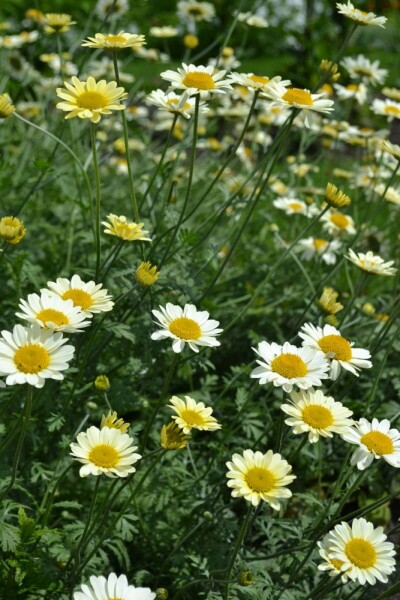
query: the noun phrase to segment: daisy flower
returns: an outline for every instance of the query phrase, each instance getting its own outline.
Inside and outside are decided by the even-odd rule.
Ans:
[[[148,588],[136,587],[128,584],[127,576],[123,575],[118,576],[112,572],[107,579],[103,576],[90,576],[90,586],[86,584],[82,584],[80,590],[76,591],[73,596],[73,600],[154,600],[157,595]]]
[[[124,110],[125,106],[121,104],[121,100],[126,99],[128,95],[122,87],[117,87],[115,80],[108,83],[104,80],[97,82],[92,76],[88,77],[87,81],[81,81],[75,76],[71,78],[72,83],[64,82],[65,88],[57,88],[56,93],[63,101],[58,103],[55,107],[68,113],[65,117],[66,120],[75,117],[83,119],[87,118],[94,123],[98,123],[103,115],[107,115],[111,114],[113,110]]]
[[[221,344],[216,338],[223,330],[218,328],[219,322],[215,320],[209,319],[209,313],[206,311],[198,311],[194,305],[186,303],[183,309],[180,307],[171,303],[167,303],[166,307],[160,306],[160,311],[156,310],[152,310],[153,315],[155,316],[162,328],[151,335],[151,339],[156,340],[171,338],[173,339],[172,348],[174,352],[178,353],[182,351],[186,342],[194,352],[198,352],[198,346],[208,346],[215,347]]]
[[[323,222],[323,227],[328,233],[332,235],[336,235],[340,236],[344,234],[354,235],[356,232],[353,219],[349,215],[345,215],[343,212],[329,210],[323,215],[321,219]]]
[[[84,320],[90,315],[81,311],[80,306],[75,306],[72,299],[65,300],[47,290],[43,290],[40,296],[37,294],[28,294],[28,300],[21,300],[19,306],[21,313],[16,313],[17,316],[32,323],[36,323],[41,327],[51,329],[57,331],[64,331],[70,333],[75,333],[80,331],[91,324],[91,320]]]
[[[372,364],[369,359],[371,356],[369,351],[361,348],[353,348],[353,343],[341,336],[339,330],[330,325],[325,325],[322,329],[309,323],[304,325],[299,333],[299,337],[303,339],[302,346],[311,348],[315,351],[324,354],[330,365],[330,379],[336,380],[342,367],[357,376],[359,371],[364,368],[371,368]]]
[[[324,287],[321,296],[317,302],[320,308],[329,315],[334,315],[341,311],[345,307],[340,302],[336,302],[339,295],[337,291],[330,287]]]
[[[388,153],[399,161],[400,161],[400,146],[395,144],[393,144],[388,141],[385,140],[381,142],[381,149],[386,152]]]
[[[336,7],[340,10],[337,11],[350,19],[356,21],[360,25],[367,26],[374,25],[384,27],[387,20],[387,18],[383,16],[378,18],[374,13],[365,11],[355,8],[355,7],[350,0],[348,0],[347,4],[340,3],[336,3]]]
[[[358,470],[364,470],[376,459],[382,458],[392,466],[400,469],[400,432],[396,429],[390,429],[390,421],[386,419],[379,421],[374,417],[371,422],[362,417],[347,433],[342,435],[343,439],[350,443],[355,444],[359,446],[352,456],[351,461],[352,466],[357,465]]]
[[[42,329],[36,325],[28,329],[20,325],[15,325],[12,332],[3,331],[0,340],[0,376],[7,376],[6,385],[22,384],[27,383],[38,388],[43,387],[46,379],[62,380],[65,376],[60,372],[67,369],[74,353],[74,347],[66,344],[68,339],[63,337],[62,333],[55,334],[51,331]]]
[[[312,94],[308,89],[291,88],[287,88],[281,83],[271,83],[264,93],[265,97],[272,101],[272,106],[276,105],[286,108],[293,108],[303,110],[304,120],[306,127],[310,127],[312,123],[312,112],[324,113],[328,113],[334,110],[333,106],[334,102],[326,98],[326,94]]]
[[[366,254],[362,253],[356,253],[351,249],[349,249],[349,255],[344,257],[357,266],[367,272],[380,275],[388,276],[392,276],[397,273],[397,269],[393,267],[394,261],[385,262],[380,256],[374,255],[372,251],[368,251]]]
[[[109,214],[107,218],[110,222],[104,221],[102,223],[105,227],[104,233],[115,236],[125,241],[151,241],[151,239],[147,237],[148,231],[143,230],[144,223],[137,223],[129,221],[125,216],[117,216],[113,214]]]
[[[192,429],[196,429],[208,431],[213,431],[221,428],[221,426],[212,415],[213,409],[205,406],[203,402],[197,402],[192,398],[188,396],[185,396],[185,401],[174,395],[170,400],[170,404],[168,406],[177,414],[172,416],[178,426],[182,429],[185,434],[189,434]]]
[[[262,358],[256,362],[260,365],[251,372],[251,377],[260,379],[259,384],[265,384],[271,382],[277,387],[282,387],[286,392],[290,393],[294,386],[304,389],[321,386],[321,380],[328,378],[328,372],[329,366],[324,356],[320,353],[310,348],[298,348],[286,341],[282,346],[275,343],[269,343],[264,341],[259,344],[257,349],[252,349]]]
[[[137,282],[141,285],[145,287],[150,286],[155,284],[158,279],[160,275],[160,271],[158,270],[156,265],[152,265],[150,261],[142,261],[138,267],[135,272],[135,278]]]
[[[328,570],[334,570],[334,575],[341,573],[342,583],[346,583],[349,579],[362,585],[369,584],[374,586],[377,580],[383,583],[387,583],[389,575],[395,571],[394,546],[391,542],[386,542],[387,537],[383,532],[383,527],[374,528],[373,524],[361,518],[352,520],[351,525],[345,522],[339,524],[323,538],[322,542],[318,542],[319,552],[324,561],[318,568],[323,571]]]
[[[68,14],[62,13],[45,13],[43,23],[45,26],[45,32],[50,34],[57,33],[64,33],[68,31],[72,25],[76,24],[76,22],[72,21],[72,17]]]
[[[315,257],[321,257],[321,260],[327,264],[336,264],[336,255],[341,249],[341,243],[337,240],[330,241],[318,238],[309,237],[299,241],[296,246],[296,250],[299,252],[304,260],[310,260]]]
[[[254,90],[266,91],[269,85],[273,83],[278,83],[281,85],[286,87],[290,85],[290,80],[286,80],[282,81],[282,77],[278,76],[271,78],[264,76],[256,75],[253,73],[240,73],[232,72],[228,78],[230,83],[237,84],[246,87],[247,89]]]
[[[379,115],[383,115],[387,117],[390,123],[393,119],[400,119],[400,103],[389,99],[384,100],[376,99],[372,102],[372,110],[375,114]]]
[[[15,107],[12,103],[10,96],[8,94],[4,93],[5,94],[0,94],[0,118],[4,119],[8,117],[15,111]]]
[[[237,20],[249,26],[259,28],[265,28],[269,26],[268,22],[262,15],[253,14],[250,12],[239,12],[237,15]]]
[[[295,435],[304,433],[308,433],[308,441],[311,443],[316,443],[320,437],[333,437],[333,433],[342,434],[346,433],[354,421],[350,418],[353,413],[339,402],[335,402],[334,398],[329,396],[325,396],[321,390],[315,390],[311,388],[307,391],[293,392],[290,395],[291,404],[282,404],[280,409],[291,417],[285,420],[286,425],[293,427],[293,432]]]
[[[79,308],[85,315],[90,316],[98,313],[111,311],[114,305],[111,294],[109,295],[107,289],[102,289],[103,284],[96,284],[94,281],[84,282],[79,275],[74,274],[70,280],[65,278],[57,278],[56,282],[47,282],[48,289],[43,288],[40,293],[49,293],[49,289],[63,300],[72,300],[74,306]]]
[[[356,84],[350,84],[346,86],[343,86],[335,82],[334,87],[338,97],[343,100],[356,99],[359,104],[362,105],[364,104],[367,98],[367,87],[364,83]]]
[[[384,197],[384,200],[390,203],[400,206],[400,189],[390,186],[388,187],[384,184],[378,184],[374,190],[380,197]]]
[[[215,9],[212,3],[208,2],[199,2],[195,0],[180,0],[177,6],[177,10],[178,16],[185,20],[202,21],[211,21],[215,16]]]
[[[337,209],[345,207],[351,203],[350,197],[343,192],[338,189],[336,185],[328,182],[326,187],[325,194],[326,203],[330,206]]]
[[[170,422],[168,425],[164,425],[160,433],[160,443],[162,447],[168,450],[177,450],[185,448],[187,446],[187,442],[190,440],[190,436],[186,435],[174,422]]]
[[[159,89],[150,93],[147,98],[149,102],[161,109],[173,114],[181,115],[187,119],[189,119],[195,110],[195,100],[189,96],[187,92],[185,92],[181,95],[171,92],[165,93],[163,90]],[[208,109],[205,102],[201,101],[199,106],[200,112],[204,114]]]
[[[115,51],[128,48],[140,48],[146,43],[144,35],[127,33],[122,30],[116,34],[112,34],[110,33],[106,35],[101,33],[96,33],[94,37],[90,37],[81,44],[83,47],[108,49]]]
[[[290,498],[293,494],[286,486],[293,482],[296,476],[291,474],[292,467],[286,460],[282,459],[281,455],[270,450],[266,454],[248,449],[241,455],[236,453],[232,457],[232,462],[227,462],[228,472],[226,476],[229,478],[228,487],[233,488],[232,497],[243,497],[256,507],[262,499],[269,504],[276,510],[280,510],[280,504],[279,500],[283,498]]]
[[[151,27],[149,32],[150,36],[163,39],[168,39],[174,37],[175,37],[179,34],[179,30],[175,27],[168,26],[165,26],[161,27]]]
[[[25,236],[26,232],[26,229],[22,221],[16,217],[10,216],[5,216],[0,219],[0,238],[4,240],[7,243],[13,245],[19,244]]]
[[[308,216],[308,205],[304,202],[298,199],[289,197],[287,198],[279,198],[274,200],[273,204],[274,207],[284,211],[286,215],[300,214]]]
[[[228,79],[222,79],[225,75],[226,71],[220,71],[211,66],[207,67],[203,66],[187,65],[183,63],[182,68],[178,68],[177,72],[170,70],[161,73],[161,77],[171,83],[171,88],[176,89],[186,89],[189,95],[200,94],[201,99],[207,99],[214,93],[223,94],[232,89]]]
[[[382,85],[388,73],[386,69],[379,68],[380,64],[378,60],[372,62],[363,55],[359,55],[355,58],[351,57],[347,57],[342,60],[342,65],[346,68],[351,78],[361,78],[366,83]]]
[[[124,433],[118,428],[112,428],[105,426],[100,429],[92,425],[86,432],[79,433],[77,437],[77,443],[70,443],[71,453],[74,459],[84,464],[80,469],[80,476],[85,477],[89,475],[97,476],[103,474],[109,477],[127,477],[130,473],[134,473],[136,470],[133,466],[142,456],[135,453],[137,446],[132,446],[133,440],[128,434]]]

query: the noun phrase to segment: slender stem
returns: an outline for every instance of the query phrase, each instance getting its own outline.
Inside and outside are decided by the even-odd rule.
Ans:
[[[100,219],[100,178],[99,173],[97,152],[96,143],[96,125],[93,123],[90,124],[90,134],[93,159],[93,165],[95,178],[96,188],[95,220],[95,236],[96,254],[96,258],[95,281],[97,281],[99,275],[101,255]]]
[[[229,600],[229,582],[231,575],[232,570],[238,554],[242,545],[244,539],[249,525],[253,510],[251,503],[248,508],[246,516],[243,522],[232,554],[230,560],[228,567],[226,571],[225,579],[229,581],[226,584],[224,595],[224,600]]]
[[[100,481],[101,476],[97,476],[95,486],[93,493],[88,515],[86,519],[86,524],[82,535],[78,545],[75,552],[75,569],[78,570],[80,562],[80,557],[82,548],[86,540],[92,520],[93,515],[96,502]]]
[[[362,276],[360,280],[344,310],[341,316],[341,321],[340,325],[342,328],[346,319],[350,314],[352,308],[356,299],[364,286],[368,276],[368,272],[363,272]]]
[[[46,526],[47,522],[57,489],[59,485],[67,473],[72,467],[74,463],[70,463],[62,472],[55,482],[52,490],[50,494],[48,488],[43,498],[42,503],[39,509],[39,518],[41,522],[41,526],[44,527]],[[41,518],[41,512],[43,515]]]
[[[129,136],[125,110],[122,110],[121,113],[122,118],[124,139],[125,149],[128,171],[128,175],[130,191],[132,204],[134,219],[136,223],[140,222],[139,214],[135,190],[134,183],[133,175],[130,158],[129,145]],[[113,52],[113,59],[114,69],[116,80],[119,87],[120,84],[119,70],[117,58],[117,53]]]
[[[19,463],[21,457],[21,453],[24,441],[28,426],[32,408],[33,390],[32,386],[28,384],[27,395],[24,411],[23,419],[19,438],[17,444],[16,450],[14,456],[12,468],[12,472],[10,481],[0,498],[0,500],[13,489],[16,480]]]

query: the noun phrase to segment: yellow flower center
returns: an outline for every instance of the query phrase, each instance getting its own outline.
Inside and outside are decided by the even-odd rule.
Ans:
[[[346,361],[347,362],[351,360],[352,356],[351,344],[346,339],[339,335],[332,334],[323,337],[317,342],[322,351],[326,354],[331,358],[338,360]]]
[[[72,299],[74,306],[78,306],[85,310],[91,307],[93,303],[93,300],[90,294],[83,290],[75,288],[73,288],[66,291],[62,296],[62,300]]]
[[[106,42],[115,43],[123,43],[127,40],[122,36],[118,35],[108,35],[104,38]]]
[[[176,319],[170,323],[169,328],[170,332],[179,338],[185,340],[198,340],[201,336],[201,329],[197,322],[192,319],[185,317],[181,317]]]
[[[167,104],[174,105],[179,103],[179,99],[173,98],[167,100]],[[185,102],[183,106],[184,109],[187,110],[191,108],[191,105],[187,102]]]
[[[366,68],[360,67],[356,67],[355,69],[354,67],[354,72],[360,75],[371,76],[371,70],[370,70]]]
[[[318,429],[325,429],[333,424],[333,418],[332,414],[330,410],[323,406],[317,405],[310,405],[302,409],[302,417],[303,421],[311,427]]]
[[[108,98],[103,94],[96,91],[84,91],[76,98],[77,104],[82,108],[88,109],[92,110],[99,109],[106,107],[109,103]]]
[[[387,114],[400,115],[400,110],[397,106],[393,105],[387,105],[386,107],[385,105],[384,112]]]
[[[211,75],[207,73],[201,72],[188,72],[185,76],[182,82],[185,87],[189,88],[193,88],[201,90],[209,90],[215,88],[215,83]]]
[[[188,409],[180,412],[180,417],[190,426],[199,425],[203,425],[205,424],[205,420],[202,415],[197,412],[193,410]]]
[[[266,493],[270,491],[274,487],[275,481],[275,477],[273,473],[267,469],[262,467],[253,467],[247,471],[245,476],[245,480],[248,486],[252,491]]]
[[[197,16],[201,16],[205,13],[204,12],[200,7],[196,7],[192,6],[194,7],[189,7],[187,12],[191,15],[196,17]]]
[[[299,211],[303,209],[303,205],[301,203],[297,202],[291,202],[290,201],[289,206],[293,211]]]
[[[329,243],[325,240],[316,238],[313,243],[314,243],[314,246],[317,251],[320,250],[324,249],[328,244]]]
[[[365,11],[360,9],[357,9],[362,16],[366,16],[369,14]]]
[[[114,447],[108,444],[100,444],[92,448],[88,456],[89,461],[98,467],[107,468],[114,468],[118,463],[120,458],[119,454]]]
[[[286,101],[290,104],[295,104],[307,105],[312,106],[313,104],[312,96],[310,92],[306,90],[295,88],[287,90],[285,94],[283,95],[282,99]]]
[[[380,456],[394,453],[394,447],[392,439],[387,435],[381,432],[377,431],[372,431],[360,437],[360,442],[367,446],[369,451],[373,451]]]
[[[50,355],[44,347],[38,344],[27,344],[20,347],[15,353],[13,359],[19,371],[25,373],[33,374],[38,373],[48,367],[50,363]]]
[[[376,561],[376,552],[372,544],[368,541],[361,538],[355,538],[347,542],[345,548],[345,553],[350,562],[354,565],[362,569],[368,569],[375,565]]]
[[[263,84],[267,84],[270,80],[269,78],[264,76],[250,75],[248,78],[254,82],[257,83]]]
[[[299,378],[303,377],[307,374],[308,370],[306,363],[298,356],[294,354],[288,353],[284,353],[275,358],[271,363],[271,369],[275,372],[284,377],[288,379]]]
[[[42,322],[45,327],[47,322],[51,322],[59,326],[69,325],[69,319],[65,314],[60,311],[51,308],[49,309],[44,309],[40,311],[40,312],[36,314],[36,318]]]
[[[345,562],[338,559],[330,559],[330,561],[335,568],[336,569],[339,571],[340,571],[342,566],[344,563]]]
[[[344,229],[348,226],[349,222],[349,220],[347,216],[341,213],[335,213],[330,216],[330,218],[331,222],[337,227],[340,229]]]

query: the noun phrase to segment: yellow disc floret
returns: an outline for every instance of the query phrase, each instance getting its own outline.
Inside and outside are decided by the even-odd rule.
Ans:
[[[380,456],[394,453],[394,447],[393,442],[389,436],[381,432],[377,431],[372,431],[365,434],[360,438],[360,442],[366,446],[368,450],[375,453]]]
[[[344,338],[342,336],[333,334],[325,336],[318,341],[318,344],[322,351],[331,358],[338,360],[347,361],[351,360],[352,356],[352,352],[350,343]]]
[[[185,317],[181,317],[176,319],[170,323],[169,328],[170,332],[177,336],[179,338],[185,340],[198,340],[201,336],[201,329],[197,322],[192,319]]]
[[[85,310],[89,309],[93,305],[93,300],[90,294],[83,290],[74,288],[68,290],[62,295],[62,299],[65,300],[72,299],[74,306],[78,306]]]
[[[88,456],[89,461],[98,467],[110,469],[115,467],[118,463],[120,459],[119,453],[115,449],[114,447],[108,444],[100,444],[94,447],[93,447]]]
[[[263,493],[267,493],[274,487],[275,481],[275,477],[273,473],[267,469],[262,467],[253,467],[247,471],[245,476],[245,480],[247,484],[250,489],[256,492]]]
[[[271,363],[271,369],[275,372],[284,377],[288,379],[299,378],[306,376],[308,371],[306,363],[298,356],[294,354],[288,353],[284,353],[275,358]]]
[[[36,314],[36,318],[41,321],[45,326],[47,322],[51,322],[59,326],[69,325],[69,320],[67,316],[62,312],[54,309],[48,308],[49,309],[44,309],[40,311]]]
[[[297,104],[302,105],[313,106],[313,101],[311,93],[307,90],[300,89],[296,88],[288,89],[282,97],[282,99],[292,105]]]
[[[375,565],[377,556],[376,551],[370,542],[361,538],[354,538],[346,543],[345,549],[345,553],[350,562],[354,565],[362,569],[367,569],[372,567]]]
[[[50,356],[47,350],[41,344],[27,344],[20,347],[15,353],[13,359],[19,371],[24,373],[35,374],[47,368],[50,363]]]
[[[327,408],[323,406],[315,405],[307,405],[302,411],[302,417],[303,421],[313,428],[318,429],[325,429],[333,424],[333,416],[331,411]]]
[[[193,71],[186,74],[182,82],[187,88],[193,88],[201,90],[209,90],[215,88],[215,83],[211,75],[205,72],[201,72]]]

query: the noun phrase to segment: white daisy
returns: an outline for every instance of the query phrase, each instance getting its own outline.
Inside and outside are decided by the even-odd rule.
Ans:
[[[269,26],[268,22],[262,15],[254,14],[250,12],[239,12],[237,15],[237,20],[251,27],[261,28],[265,28]]]
[[[273,201],[273,205],[274,207],[284,211],[288,215],[299,214],[303,215],[308,216],[308,205],[303,201],[296,198],[287,197],[285,198],[278,198]]]
[[[373,524],[361,518],[352,520],[351,526],[346,522],[340,523],[318,543],[320,555],[326,561],[317,567],[321,570],[333,570],[335,574],[341,573],[343,584],[349,580],[365,585],[367,583],[374,586],[377,580],[387,584],[389,574],[395,571],[394,546],[391,542],[386,542],[387,537],[383,532],[383,527],[374,528]]]
[[[364,470],[376,459],[382,458],[393,467],[400,468],[400,432],[396,429],[390,429],[390,421],[386,419],[379,421],[374,417],[371,422],[362,417],[347,433],[342,435],[343,439],[350,443],[360,446],[354,453],[351,459],[351,465],[356,466],[360,470]]]
[[[317,442],[320,436],[325,437],[333,437],[333,433],[342,434],[346,433],[354,421],[350,418],[353,413],[339,402],[335,402],[334,398],[329,396],[325,396],[321,390],[315,390],[311,388],[306,391],[295,392],[291,392],[290,396],[291,404],[282,404],[280,409],[291,417],[285,420],[285,424],[292,427],[295,435],[308,432],[308,440],[311,444]]]
[[[227,462],[226,464],[229,470],[226,476],[229,478],[228,487],[233,488],[232,497],[243,497],[256,507],[262,499],[269,504],[276,510],[280,510],[280,504],[279,500],[283,498],[290,498],[292,493],[286,486],[290,484],[297,476],[290,474],[292,467],[286,460],[282,459],[281,455],[270,450],[265,455],[258,451],[254,452],[248,449],[244,451],[243,455],[235,454],[232,457],[232,462]]]
[[[378,184],[374,190],[379,196],[384,197],[385,201],[400,206],[400,189],[390,186],[386,189],[386,184]]]
[[[27,383],[38,388],[44,387],[45,379],[63,380],[64,376],[61,372],[67,369],[74,353],[74,347],[70,345],[64,345],[69,340],[63,337],[62,333],[55,334],[51,331],[42,329],[36,325],[28,329],[20,325],[15,325],[12,332],[3,331],[0,340],[0,376],[7,376],[6,385],[22,384]]]
[[[286,80],[282,81],[282,77],[278,76],[271,78],[264,76],[256,75],[253,73],[240,73],[234,72],[229,74],[228,78],[231,84],[237,84],[246,87],[247,89],[254,90],[266,91],[269,85],[273,83],[278,83],[283,86],[287,87],[291,84],[290,80]]]
[[[330,376],[332,380],[336,380],[340,372],[342,367],[357,376],[362,368],[372,368],[372,363],[368,360],[371,356],[369,351],[361,348],[353,348],[353,343],[341,336],[339,331],[334,327],[328,324],[321,328],[308,323],[304,325],[299,333],[299,337],[303,339],[302,346],[311,348],[315,351],[324,354],[330,365]]]
[[[321,219],[323,223],[323,229],[327,230],[329,234],[334,235],[340,236],[344,234],[354,235],[356,232],[354,221],[350,216],[343,213],[339,211],[328,210],[322,217]]]
[[[100,429],[92,425],[86,432],[79,433],[77,437],[77,443],[70,443],[71,455],[84,465],[80,468],[80,476],[85,477],[89,475],[97,476],[103,474],[109,477],[127,477],[130,473],[134,473],[136,470],[133,466],[142,456],[135,453],[137,446],[132,446],[133,440],[129,435],[116,428],[110,428],[106,426]]]
[[[71,333],[79,332],[86,327],[90,326],[91,320],[84,320],[90,315],[81,311],[80,306],[75,306],[72,299],[65,300],[45,289],[40,296],[37,294],[28,294],[28,300],[21,300],[19,306],[21,313],[16,313],[16,316],[45,328],[51,329],[55,331],[63,331]]]
[[[397,269],[393,267],[394,261],[385,262],[380,256],[374,255],[372,251],[368,251],[366,254],[362,253],[356,253],[351,249],[349,249],[349,255],[345,257],[358,267],[370,273],[387,276],[393,276],[397,273]]]
[[[386,69],[379,68],[380,66],[379,60],[371,61],[363,55],[359,55],[355,58],[351,57],[347,57],[342,60],[342,64],[348,72],[351,78],[357,79],[361,78],[364,82],[374,84],[383,85],[385,79],[388,73]]]
[[[374,13],[365,11],[355,8],[355,7],[350,0],[348,0],[347,5],[342,3],[336,3],[336,7],[340,10],[337,11],[350,19],[356,21],[360,25],[368,26],[373,25],[383,27],[388,19],[385,17],[377,17]]]
[[[123,575],[118,576],[112,572],[107,579],[103,576],[90,576],[90,585],[82,584],[80,590],[75,592],[73,596],[73,600],[154,600],[157,595],[148,588],[136,587],[128,584],[127,576]]]
[[[221,424],[212,416],[213,409],[210,407],[206,407],[203,402],[197,402],[189,396],[185,396],[185,401],[174,395],[170,400],[170,404],[168,405],[176,414],[172,416],[179,428],[181,428],[185,434],[189,434],[191,429],[195,429],[209,431],[213,431],[221,428]]]
[[[183,63],[181,68],[176,71],[168,70],[161,73],[161,77],[171,83],[171,89],[186,89],[189,95],[200,94],[202,99],[207,99],[213,93],[223,94],[232,89],[228,79],[222,79],[225,75],[226,71],[220,71],[211,66],[206,67],[204,66],[187,65]]]
[[[198,311],[194,305],[190,304],[185,304],[184,309],[171,303],[167,303],[166,307],[160,306],[160,311],[156,310],[152,310],[153,314],[157,319],[163,328],[153,333],[151,337],[153,340],[157,340],[169,338],[173,339],[172,347],[173,351],[178,353],[182,351],[186,342],[193,351],[198,352],[198,346],[210,346],[215,347],[221,344],[215,337],[224,330],[218,328],[219,322],[215,320],[210,320],[208,311]]]
[[[372,104],[372,110],[375,114],[379,115],[383,115],[387,117],[390,123],[393,119],[400,119],[400,102],[396,102],[392,100],[388,99],[385,100],[375,99]]]
[[[296,250],[301,253],[301,257],[305,260],[310,260],[315,257],[320,257],[322,261],[328,264],[336,264],[336,254],[340,252],[342,245],[338,240],[333,240],[329,241],[324,239],[310,237],[300,240],[296,246]]]
[[[211,21],[215,16],[215,9],[212,3],[208,2],[199,2],[195,0],[180,0],[177,6],[177,10],[178,16],[184,20],[201,21]]]
[[[367,87],[364,83],[356,84],[350,84],[346,86],[343,86],[337,83],[333,83],[334,87],[338,97],[344,100],[352,99],[356,99],[359,104],[362,105],[364,104],[367,98]]]
[[[114,305],[111,295],[108,295],[107,289],[102,289],[102,284],[96,284],[94,281],[84,282],[79,275],[74,274],[70,280],[65,278],[57,278],[56,282],[47,282],[48,288],[63,300],[72,300],[74,306],[80,308],[81,312],[89,317],[93,314],[111,311]],[[43,288],[40,293],[48,293],[48,289]]]
[[[174,37],[175,37],[179,34],[179,30],[175,27],[169,26],[165,26],[159,27],[153,26],[155,27],[151,27],[149,32],[150,36],[163,39],[168,39]]]
[[[147,100],[159,108],[173,114],[177,114],[189,119],[193,114],[195,110],[195,99],[189,96],[186,91],[182,95],[178,95],[174,92],[165,93],[162,89],[158,89],[147,95]],[[201,113],[203,114],[208,111],[208,109],[205,102],[201,101],[199,107]]]
[[[298,348],[286,341],[282,346],[275,343],[268,343],[264,341],[259,344],[257,349],[252,349],[262,358],[256,362],[261,366],[254,369],[251,374],[251,378],[260,378],[260,384],[265,384],[271,382],[277,387],[281,387],[287,392],[291,392],[294,386],[304,389],[312,387],[318,387],[322,385],[321,380],[328,378],[328,373],[329,365],[322,353],[319,353],[310,348]]]
[[[334,101],[326,99],[326,93],[316,94],[312,94],[308,89],[291,88],[287,88],[281,83],[271,83],[263,93],[264,96],[272,101],[272,106],[281,106],[285,108],[291,108],[300,109],[303,111],[304,125],[309,128],[312,124],[312,112],[325,113],[333,112]]]

